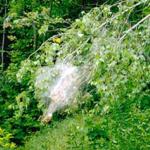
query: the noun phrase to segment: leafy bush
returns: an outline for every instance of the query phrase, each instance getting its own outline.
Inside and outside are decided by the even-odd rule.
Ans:
[[[12,134],[11,134],[7,132],[1,128],[0,129],[0,148],[10,149],[14,149],[16,147],[15,143],[11,142],[10,141],[11,138],[13,138]]]
[[[53,65],[52,59],[53,53],[56,49],[60,49],[60,54],[59,59],[62,61],[68,61],[76,65],[85,65],[89,66],[90,70],[91,77],[89,83],[92,85],[96,86],[100,99],[97,110],[102,110],[98,108],[102,104],[109,101],[112,105],[115,101],[119,101],[134,97],[138,93],[143,89],[141,88],[145,86],[149,81],[149,65],[147,62],[147,56],[145,57],[146,50],[148,45],[149,29],[148,25],[149,23],[149,16],[148,14],[142,22],[138,22],[134,26],[130,27],[130,22],[128,19],[130,15],[134,10],[134,8],[142,4],[143,4],[143,0],[135,4],[129,1],[116,5],[119,11],[115,12],[110,9],[115,6],[104,5],[99,8],[97,7],[92,10],[80,19],[77,19],[73,24],[71,28],[61,35],[62,43],[53,43],[50,41],[45,42],[40,48],[42,52],[41,55],[37,54],[33,61],[28,59],[22,62],[22,66],[17,75],[18,79],[21,81],[26,77],[26,73],[32,74],[33,66],[38,69],[42,65]]]

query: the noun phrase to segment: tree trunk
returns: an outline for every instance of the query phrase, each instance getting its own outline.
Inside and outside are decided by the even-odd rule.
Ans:
[[[4,11],[4,15],[3,28],[3,33],[2,40],[1,53],[1,61],[2,71],[4,67],[4,53],[5,39],[6,35],[5,22],[6,17],[7,13],[7,0],[5,0],[5,6]]]

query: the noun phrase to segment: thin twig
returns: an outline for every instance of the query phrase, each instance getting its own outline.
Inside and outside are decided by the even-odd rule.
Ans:
[[[30,59],[31,57],[32,56],[37,52],[40,50],[41,50],[41,49],[45,44],[46,43],[50,41],[54,38],[58,36],[59,36],[63,35],[61,33],[56,35],[55,35],[49,38],[43,43],[42,44],[37,50],[30,54],[28,58],[26,59]]]
[[[32,22],[33,32],[33,49],[35,52],[36,48],[36,38],[37,40],[36,33],[36,27],[34,21]]]
[[[130,32],[140,25],[140,24],[150,17],[150,14],[146,16],[133,26],[129,29],[126,31],[125,30],[125,34],[121,37],[119,41],[122,42],[129,32]]]

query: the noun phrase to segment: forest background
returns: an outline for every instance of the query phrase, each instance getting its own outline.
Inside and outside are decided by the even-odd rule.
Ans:
[[[21,146],[25,149],[37,149],[36,143],[40,143],[40,149],[47,149],[51,144],[52,149],[63,144],[58,139],[62,134],[67,141],[64,147],[72,149],[109,149],[150,149],[150,119],[149,115],[150,111],[150,97],[149,92],[150,84],[149,80],[150,66],[150,30],[149,26],[150,0],[130,0],[132,1],[104,0],[0,0],[0,53],[1,51],[0,67],[0,148],[5,149],[14,149]],[[82,44],[84,40],[78,45],[74,29],[79,28],[86,37],[94,36],[91,31],[83,29],[85,27],[82,20],[87,13],[99,7],[101,8],[102,14],[101,18],[105,20],[112,18],[114,14],[121,13],[126,9],[132,8],[128,12],[117,18],[111,27],[111,22],[105,27],[110,29],[108,36],[104,36],[104,49],[113,49],[113,45],[110,37],[113,35],[120,36],[129,31],[135,26],[136,31],[127,37],[121,49],[127,48],[130,52],[124,51],[117,59],[116,51],[111,53],[109,57],[102,63],[96,54],[93,62],[98,66],[94,73],[93,78],[91,82],[83,88],[83,92],[80,97],[80,101],[76,107],[71,107],[62,112],[55,113],[53,121],[54,122],[44,128],[39,119],[42,114],[43,109],[36,98],[33,83],[35,72],[39,66],[50,66],[54,65],[57,58],[57,49],[52,49],[50,55],[43,49],[51,49],[47,45],[39,51],[39,47],[50,39],[50,37],[55,37],[49,42],[60,45],[69,41],[72,48],[77,47]],[[127,78],[126,83],[122,83],[122,78],[108,83],[109,75],[105,69],[110,65],[114,65],[111,63],[118,59],[120,59],[120,66],[115,68],[111,76],[115,74],[122,75]],[[79,53],[85,56],[92,43],[89,42]],[[61,40],[61,34],[68,32],[70,35]],[[56,143],[50,137],[51,133],[55,135],[54,138],[59,143]],[[37,131],[44,131],[38,133],[38,138],[34,137]],[[114,87],[115,83],[119,91],[116,92]],[[76,60],[75,64],[82,64],[82,62]],[[136,62],[137,66],[132,65],[132,62]],[[68,130],[63,128],[68,124]],[[28,138],[32,140],[25,144]],[[70,52],[63,50],[66,55]],[[98,79],[103,76],[104,81]],[[43,142],[46,136],[49,139]],[[53,141],[53,143],[48,144],[49,140]],[[114,61],[109,61],[112,57]],[[103,87],[98,85],[103,83]],[[126,26],[121,27],[122,23]],[[51,131],[50,133],[46,134],[47,131]],[[126,61],[130,64],[125,64]],[[56,148],[61,150],[61,147]],[[145,19],[140,23],[143,18]],[[47,56],[49,59],[47,62]]]

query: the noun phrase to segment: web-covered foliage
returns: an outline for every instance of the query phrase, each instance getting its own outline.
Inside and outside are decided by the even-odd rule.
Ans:
[[[36,54],[31,55],[29,59],[25,60],[22,64],[21,68],[17,75],[19,81],[23,80],[26,74],[32,74],[41,67],[41,65],[47,66],[51,67],[56,65],[52,61],[56,50],[59,50],[57,62],[62,63],[69,63],[75,66],[81,67],[81,71],[83,66],[88,68],[86,72],[88,76],[90,73],[90,80],[88,77],[88,83],[96,86],[98,92],[101,97],[99,103],[94,111],[100,111],[99,106],[108,100],[112,105],[114,101],[124,100],[133,97],[137,94],[139,94],[144,87],[146,87],[150,79],[149,75],[150,71],[149,59],[149,55],[148,48],[149,50],[150,27],[150,18],[148,13],[146,13],[141,20],[137,20],[133,25],[130,20],[130,16],[135,9],[142,4],[147,8],[149,4],[149,0],[143,1],[142,0],[136,3],[136,1],[131,1],[121,2],[111,6],[109,5],[103,5],[100,7],[96,7],[79,19],[77,19],[65,33],[61,34],[61,43],[52,43],[51,40],[48,40],[38,49]],[[31,78],[32,84],[30,85],[33,89],[34,78]],[[41,85],[37,85],[37,87],[44,88],[45,84]],[[53,76],[48,79],[53,81]],[[86,77],[84,79],[86,82]]]

